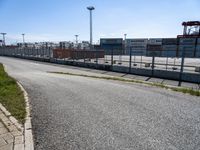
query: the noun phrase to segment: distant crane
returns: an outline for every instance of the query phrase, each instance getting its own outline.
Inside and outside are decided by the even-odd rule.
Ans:
[[[8,33],[0,33],[1,34],[3,35],[3,46],[7,45],[5,43],[5,35]]]
[[[187,22],[183,22],[182,24],[184,27],[183,31],[183,35],[178,35],[178,38],[185,37],[200,37],[200,21],[189,21]]]

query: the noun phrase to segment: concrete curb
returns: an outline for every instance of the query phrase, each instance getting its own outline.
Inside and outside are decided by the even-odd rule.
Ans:
[[[24,89],[22,85],[18,82],[17,83],[18,85],[21,89],[23,91],[26,104],[26,112],[27,114],[25,120],[26,120],[24,126],[19,123],[18,122],[13,116],[11,116],[10,112],[8,112],[6,108],[0,103],[0,109],[3,113],[3,118],[5,119],[2,119],[3,123],[9,132],[13,135],[14,139],[14,143],[13,150],[34,150],[34,145],[32,131],[32,127],[30,114],[30,110],[29,101],[27,93]]]
[[[21,89],[23,91],[26,104],[26,113],[27,113],[24,126],[24,139],[25,143],[24,148],[26,150],[34,150],[34,144],[33,140],[32,127],[31,121],[30,108],[28,95],[24,88],[23,87],[18,81],[17,83]]]

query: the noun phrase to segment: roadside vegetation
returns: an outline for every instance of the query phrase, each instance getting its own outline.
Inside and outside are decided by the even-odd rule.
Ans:
[[[13,116],[21,123],[23,124],[25,120],[26,114],[25,106],[26,106],[24,97],[23,93],[17,83],[13,78],[9,77],[7,73],[6,73],[2,64],[0,64],[0,102],[11,114]]]
[[[48,72],[51,73],[62,74],[69,75],[78,76],[87,77],[101,79],[110,80],[114,80],[126,82],[139,83],[141,84],[153,86],[167,89],[178,92],[180,92],[188,94],[195,96],[200,96],[200,90],[195,90],[191,88],[176,87],[174,86],[164,85],[166,84],[155,83],[144,81],[131,79],[127,79],[120,77],[112,77],[98,76],[88,75],[80,74],[60,72]]]

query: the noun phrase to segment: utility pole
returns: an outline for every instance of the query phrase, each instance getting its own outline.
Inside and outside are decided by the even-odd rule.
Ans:
[[[93,30],[92,25],[92,12],[95,8],[92,6],[87,7],[88,11],[89,9],[90,15],[90,50],[92,50],[93,37],[92,28]]]
[[[5,46],[6,45],[5,40],[5,35],[8,33],[1,33],[3,37],[3,46]]]

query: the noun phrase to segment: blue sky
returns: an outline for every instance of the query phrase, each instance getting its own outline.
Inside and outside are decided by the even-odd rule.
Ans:
[[[127,38],[140,38],[163,37],[176,37],[176,35],[182,33],[182,28],[181,24],[183,21],[194,20],[200,20],[200,0],[0,0],[0,16],[1,20],[0,27],[0,32],[6,32],[7,34],[6,38],[9,43],[21,42],[22,38],[21,33],[26,33],[25,37],[27,42],[40,41],[60,41],[75,40],[74,34],[79,34],[80,40],[89,40],[89,13],[86,7],[92,5],[96,8],[93,14],[94,41],[97,42],[100,37],[123,37],[124,33],[127,33]]]

